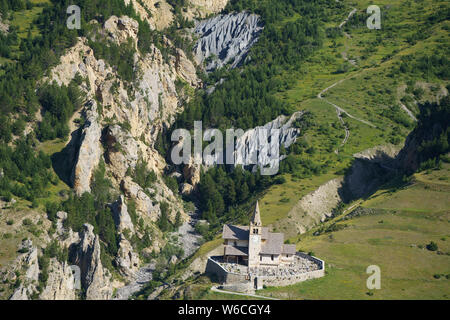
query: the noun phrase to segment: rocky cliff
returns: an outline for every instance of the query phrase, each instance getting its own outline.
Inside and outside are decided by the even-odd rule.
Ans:
[[[101,128],[98,119],[99,118],[96,100],[90,100],[86,105],[85,117],[86,121],[82,130],[80,142],[78,148],[78,152],[75,158],[76,159],[72,174],[73,186],[75,191],[79,196],[85,192],[90,192],[90,182],[94,171],[99,163],[101,155],[101,144],[100,146]]]
[[[162,30],[170,26],[175,20],[174,8],[171,6],[169,1],[161,0],[125,0],[125,4],[132,2],[134,7],[141,18],[147,20],[149,24],[153,29]],[[183,17],[188,20],[192,20],[196,18],[204,18],[212,14],[218,13],[224,9],[229,0],[187,0],[184,4],[183,9],[181,13]]]
[[[48,276],[47,285],[44,290],[41,294],[39,298],[43,300],[73,300],[77,297],[75,289],[75,280],[73,275],[72,270],[67,262],[60,262],[55,258],[51,258],[49,268],[51,271]]]
[[[85,122],[80,135],[73,135],[77,141],[71,144],[75,146],[76,154],[72,177],[73,186],[78,194],[90,191],[91,178],[100,160],[105,160],[107,172],[111,177],[117,189],[122,188],[126,195],[137,202],[138,211],[142,214],[151,216],[152,222],[158,218],[160,212],[155,200],[151,201],[141,188],[125,178],[128,170],[134,168],[139,159],[148,164],[148,168],[158,175],[158,190],[171,200],[171,217],[174,218],[176,212],[180,211],[184,214],[181,203],[165,185],[161,178],[161,174],[167,164],[154,147],[156,139],[162,128],[170,126],[176,114],[182,111],[185,101],[189,98],[184,92],[176,89],[176,81],[182,81],[188,86],[195,87],[201,84],[196,75],[194,66],[180,49],[176,50],[177,56],[164,57],[159,49],[152,45],[150,53],[143,55],[137,49],[134,58],[134,69],[137,76],[135,81],[131,84],[121,79],[116,70],[103,60],[96,58],[86,38],[79,38],[77,44],[61,57],[60,64],[51,70],[48,80],[67,85],[77,74],[86,80],[81,86],[88,100],[84,107]],[[92,21],[95,31],[89,36],[95,40],[115,43],[119,45],[131,40],[136,49],[137,42],[138,25],[136,21],[127,17],[118,17],[112,16],[102,26]],[[167,38],[167,45],[171,45]]]
[[[16,279],[22,270],[25,270],[25,274],[20,279],[20,283],[19,287],[15,290],[13,294],[10,298],[12,300],[29,300],[37,291],[37,282],[39,278],[38,248],[34,246],[32,241],[27,239],[23,241],[19,248],[19,252],[24,252],[18,256],[13,264],[13,268],[10,272],[11,275],[9,280],[16,280]]]
[[[172,47],[174,55],[163,53],[153,44],[147,54],[141,53],[137,46],[139,25],[136,21],[126,16],[118,17],[112,16],[102,25],[92,20],[93,31],[84,37],[78,38],[77,43],[62,56],[58,65],[52,69],[43,81],[54,81],[60,85],[68,85],[75,77],[83,79],[80,88],[85,96],[85,102],[77,114],[83,118],[81,127],[77,127],[74,117],[71,121],[71,139],[67,144],[64,162],[74,163],[69,179],[78,195],[91,191],[92,177],[100,162],[104,162],[107,175],[115,188],[123,193],[110,207],[115,221],[118,240],[118,251],[113,260],[124,280],[133,278],[142,262],[129,238],[142,239],[145,235],[151,238],[151,244],[139,254],[157,252],[167,242],[155,224],[161,213],[159,204],[163,201],[169,204],[169,220],[174,221],[177,213],[181,213],[182,222],[190,218],[184,211],[182,200],[166,186],[162,175],[167,163],[155,149],[156,138],[162,129],[170,126],[189,98],[186,88],[195,88],[201,85],[195,67],[182,50]],[[102,264],[101,240],[88,223],[80,234],[64,227],[64,221],[67,217],[66,213],[58,211],[55,236],[63,248],[70,248],[70,262],[81,269],[81,283],[86,299],[110,299],[114,288],[124,284],[113,280],[111,274]],[[131,81],[122,79],[116,67],[99,58],[89,44],[90,40],[115,45],[131,44],[135,51],[132,66],[136,77]],[[50,266],[53,271],[41,293],[41,299],[72,299],[78,294],[73,288],[69,265],[51,258]],[[129,176],[138,163],[146,163],[148,171],[153,171],[157,178],[151,188],[143,188]],[[24,284],[13,295],[13,299],[28,298],[37,290]],[[139,228],[134,224],[127,207],[128,201],[133,201],[137,218],[141,224]],[[169,40],[164,38],[166,46],[172,46]],[[176,83],[184,84],[181,89]]]
[[[102,266],[99,236],[94,234],[93,230],[94,230],[93,226],[85,223],[84,229],[81,235],[81,239],[75,252],[74,263],[80,268],[81,274],[81,284],[86,293],[86,300],[104,300],[111,299],[113,290],[111,283],[111,273]]]

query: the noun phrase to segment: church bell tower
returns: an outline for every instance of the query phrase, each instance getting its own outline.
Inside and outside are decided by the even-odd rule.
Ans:
[[[253,267],[259,266],[260,259],[259,254],[261,250],[262,225],[260,216],[259,205],[257,201],[255,208],[251,221],[250,219],[249,232],[249,240],[248,259],[249,257],[248,266]]]

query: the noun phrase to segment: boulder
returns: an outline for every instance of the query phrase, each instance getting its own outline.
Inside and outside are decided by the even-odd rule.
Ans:
[[[194,187],[191,184],[187,183],[182,183],[181,186],[181,191],[182,195],[188,196],[189,195],[194,191]]]
[[[176,264],[178,260],[177,256],[174,255],[170,258],[169,263],[170,264]]]
[[[71,228],[65,228],[64,226],[64,222],[67,218],[67,212],[62,211],[58,211],[56,215],[57,216],[56,225],[56,231],[53,236],[54,239],[57,239],[61,247],[67,247],[67,249],[71,245],[80,241],[80,238],[78,232],[74,232]]]

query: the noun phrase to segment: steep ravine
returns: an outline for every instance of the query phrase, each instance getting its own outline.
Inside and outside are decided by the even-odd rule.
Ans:
[[[143,284],[151,279],[153,264],[143,264],[140,255],[158,251],[169,241],[155,225],[161,213],[160,203],[165,200],[169,205],[169,219],[174,223],[177,213],[181,213],[182,223],[177,233],[171,234],[169,238],[178,238],[178,245],[184,249],[184,258],[197,250],[199,237],[194,230],[196,221],[194,213],[186,212],[181,198],[166,186],[163,176],[167,164],[157,151],[155,145],[159,132],[171,125],[190,97],[188,91],[202,86],[196,74],[196,65],[188,59],[186,53],[175,48],[176,56],[162,54],[156,46],[152,46],[147,54],[142,54],[137,48],[138,22],[126,16],[118,17],[112,16],[102,25],[92,20],[93,32],[85,37],[80,37],[75,45],[62,56],[58,65],[50,70],[47,77],[42,80],[42,84],[47,81],[67,85],[76,77],[83,79],[80,88],[85,96],[82,109],[76,113],[84,119],[80,127],[71,122],[72,133],[64,149],[55,156],[55,169],[60,178],[71,186],[78,195],[91,191],[92,178],[100,162],[105,164],[106,173],[116,190],[120,190],[123,195],[110,205],[119,241],[117,255],[114,259],[114,266],[120,277],[114,275],[103,265],[101,257],[101,239],[87,223],[79,233],[63,226],[68,213],[59,212],[56,232],[41,247],[48,245],[51,240],[58,240],[62,249],[69,249],[69,263],[52,258],[50,262],[53,272],[42,289],[39,299],[74,299],[80,294],[73,286],[73,277],[68,264],[77,265],[81,271],[81,285],[86,299],[124,299],[139,290]],[[137,78],[131,82],[122,79],[116,68],[97,56],[89,45],[90,40],[122,45],[130,41],[136,50],[133,68]],[[231,17],[240,17],[234,26],[241,31],[240,36],[250,40],[245,48],[231,50],[228,58],[243,58],[255,40],[252,28],[248,28],[248,21],[257,24],[258,17],[238,14]],[[140,240],[144,235],[142,229],[133,223],[128,208],[130,201],[134,201],[137,216],[151,232],[151,246],[138,253],[129,238],[135,236]],[[129,170],[135,168],[140,161],[147,163],[147,168],[155,173],[157,178],[152,187],[145,190],[128,175]],[[37,289],[32,283],[25,282],[12,294],[11,299],[36,299]],[[43,272],[31,261],[28,268],[34,268],[33,279]],[[189,172],[189,168],[185,171],[193,185],[198,179],[195,172]],[[32,253],[37,256],[44,252],[35,246]],[[286,125],[286,132],[290,135],[286,143],[292,143],[292,135]],[[185,85],[182,90],[175,84],[181,81]],[[228,34],[224,41],[233,41]],[[166,45],[173,46],[166,37]],[[15,265],[22,265],[21,259]],[[70,121],[76,121],[76,115]],[[26,262],[31,258],[24,257]]]

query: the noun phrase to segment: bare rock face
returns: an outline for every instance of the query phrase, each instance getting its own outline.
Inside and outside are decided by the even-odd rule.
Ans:
[[[23,279],[22,277],[22,282],[19,287],[13,294],[9,300],[28,300],[35,291],[36,293],[36,284],[39,278],[38,250],[33,244],[31,240],[24,240],[20,246],[20,249],[24,249],[28,251],[18,256],[14,264],[15,266],[15,271],[20,271],[24,269],[27,270]]]
[[[71,267],[65,262],[61,263],[56,258],[50,259],[49,270],[51,270],[48,277],[47,284],[40,296],[40,300],[74,300],[76,297],[74,285],[75,282]]]
[[[81,240],[78,246],[76,254],[75,263],[80,267],[81,273],[81,284],[85,291],[87,300],[106,300],[111,299],[113,290],[111,284],[111,277],[109,273],[102,265],[100,255],[100,244],[98,235],[94,234],[92,225],[86,224],[85,223],[83,232],[81,236]]]
[[[342,186],[343,180],[342,178],[337,178],[327,182],[314,191],[302,198],[291,210],[289,214],[302,214],[303,216],[302,223],[298,225],[298,229],[299,233],[304,233],[311,227],[323,221],[328,217],[331,217],[333,213],[333,209],[336,208],[339,203],[342,199],[339,192]]]
[[[55,215],[57,216],[56,227],[56,231],[54,235],[53,236],[54,239],[57,239],[61,247],[66,247],[66,248],[70,247],[70,245],[74,243],[79,243],[80,239],[78,232],[74,232],[71,228],[65,228],[63,224],[65,222],[63,221],[67,219],[67,212],[60,211]]]
[[[37,281],[39,276],[38,252],[37,247],[33,246],[32,240],[25,240],[21,243],[20,249],[27,249],[28,252],[19,256],[18,259],[23,267],[27,270],[25,276],[26,279],[32,281]]]
[[[388,145],[377,146],[363,151],[355,154],[353,156],[358,159],[370,161],[376,163],[387,163],[392,161],[396,157],[400,150],[398,146],[388,144]]]
[[[132,2],[136,12],[140,15],[141,19],[146,19],[152,29],[162,30],[170,26],[174,20],[173,7],[164,0],[124,0],[125,4]]]
[[[126,276],[132,276],[138,271],[140,262],[138,255],[134,252],[132,247],[129,241],[121,234],[118,253],[117,252],[116,262],[119,267],[121,273]]]
[[[75,46],[69,49],[65,55],[60,58],[60,64],[51,70],[49,78],[44,80],[55,81],[59,84],[68,85],[77,74],[88,80],[79,85],[89,99],[96,99],[101,102],[102,110],[96,121],[101,125],[107,124],[114,129],[108,133],[117,140],[121,140],[121,145],[125,148],[124,152],[107,153],[111,158],[111,163],[107,165],[107,171],[112,174],[114,185],[119,186],[129,166],[133,166],[138,153],[154,172],[162,172],[166,165],[164,160],[155,149],[154,145],[161,130],[165,127],[169,127],[174,120],[176,115],[183,110],[184,102],[189,98],[182,92],[178,92],[175,84],[177,79],[181,79],[189,86],[201,86],[193,63],[189,61],[183,51],[178,50],[175,56],[164,56],[153,44],[145,56],[138,50],[134,57],[133,69],[135,70],[136,78],[131,87],[122,80],[114,69],[104,61],[95,57],[93,51],[89,46],[86,38],[80,37]],[[104,28],[96,24],[94,33],[90,35],[91,39],[121,43],[130,39],[136,44],[137,40],[137,21],[127,17],[112,17],[105,22]],[[87,127],[83,129],[88,135],[82,138],[93,143],[86,143],[86,147],[92,148],[91,156],[93,161],[85,161],[79,158],[72,180],[78,193],[89,191],[89,185],[90,174],[96,163],[98,146],[97,142],[98,130],[94,125],[95,121],[87,121]],[[126,129],[117,126],[117,124],[128,124]],[[80,152],[81,156],[86,156],[86,152]],[[169,40],[165,39],[168,45],[171,45]]]
[[[104,30],[108,33],[109,37],[113,39],[113,41],[119,44],[127,42],[129,38],[136,39],[139,29],[139,25],[137,21],[127,16],[118,17],[112,16],[104,23]]]
[[[378,146],[353,155],[355,159],[352,165],[350,173],[345,176],[344,187],[344,197],[349,200],[365,197],[373,192],[390,177],[395,168],[396,163],[395,158],[399,150],[392,146]]]
[[[184,196],[190,195],[194,190],[194,188],[191,184],[187,183],[182,183],[181,186],[181,191],[182,195],[186,195]]]
[[[101,155],[101,145],[100,141],[101,135],[101,128],[98,122],[98,115],[96,102],[92,99],[89,103],[90,107],[86,112],[86,121],[82,133],[80,141],[80,145],[76,162],[72,175],[72,179],[75,192],[79,195],[91,191],[90,184],[93,173],[99,162]]]
[[[4,33],[6,34],[9,30],[9,25],[2,20],[2,16],[0,13],[0,33]]]
[[[183,79],[189,84],[194,87],[199,86],[200,82],[198,78],[196,73],[196,69],[192,62],[186,57],[186,55],[183,50],[179,49],[176,49],[176,62],[175,64],[177,73],[179,74],[182,79]]]
[[[259,16],[245,12],[220,15],[198,23],[195,28],[195,33],[200,37],[194,48],[194,54],[198,64],[206,63],[206,71],[210,72],[222,67],[229,63],[231,68],[239,66],[245,59],[249,50],[256,42],[263,28]]]
[[[142,19],[147,20],[151,28],[159,30],[162,30],[170,26],[174,21],[173,7],[165,0],[124,0],[125,4],[132,2],[135,9]],[[195,18],[203,18],[211,14],[218,13],[224,9],[229,0],[186,0],[183,9],[182,14],[185,19],[192,20]]]
[[[218,13],[224,9],[229,1],[230,0],[188,0],[188,5],[187,12],[183,13],[184,17],[190,19],[194,17],[203,18],[209,15]]]
[[[183,169],[183,174],[185,181],[187,181],[190,185],[194,187],[200,182],[201,166],[198,164],[194,163],[194,161],[192,157],[191,156],[190,163],[184,166]]]
[[[129,132],[125,131],[118,125],[113,125],[106,128],[103,140],[107,147],[105,159],[111,171],[116,178],[120,179],[125,176],[125,175],[129,167],[134,168],[139,158],[139,143],[133,138]]]
[[[125,177],[122,182],[121,186],[123,191],[127,197],[134,199],[136,203],[136,209],[140,214],[145,215],[149,217],[151,221],[156,221],[160,215],[160,211],[159,204],[154,204],[153,202],[143,189],[129,177]]]
[[[133,233],[134,233],[135,229],[130,216],[128,212],[124,197],[121,195],[118,200],[111,205],[111,208],[114,216],[114,220],[116,224],[118,232],[123,232],[124,230],[128,230]]]
[[[27,287],[25,287],[21,284],[19,287],[13,294],[10,298],[10,300],[29,300],[29,295],[33,294],[32,293]]]
[[[279,142],[279,146],[283,145],[286,149],[295,142],[297,137],[300,133],[300,129],[293,127],[294,122],[303,116],[303,112],[296,112],[289,118],[283,115],[282,115],[261,127],[257,127],[246,132],[245,132],[243,136],[236,140],[235,153],[235,165],[241,165],[245,166],[255,164],[256,160],[258,160],[258,165],[263,165],[272,164],[272,162],[282,160],[282,157],[275,159],[269,158],[266,153],[258,153],[259,144],[258,141],[258,129],[264,129],[269,130],[276,129],[280,129]],[[257,154],[259,158],[255,158]]]

